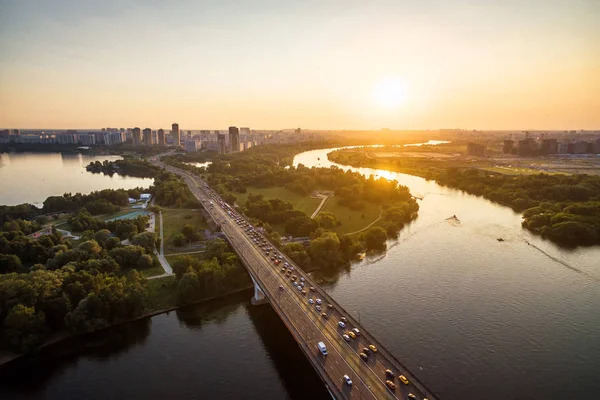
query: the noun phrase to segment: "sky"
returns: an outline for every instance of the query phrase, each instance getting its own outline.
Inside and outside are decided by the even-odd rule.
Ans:
[[[600,129],[600,0],[257,0],[174,1],[153,0],[0,0],[0,128],[53,128],[150,127],[157,130],[177,121],[182,129],[224,129],[231,125],[263,129],[303,128],[308,129],[430,129],[449,128],[480,129]]]

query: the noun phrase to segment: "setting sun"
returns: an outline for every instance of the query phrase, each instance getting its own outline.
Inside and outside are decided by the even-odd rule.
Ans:
[[[373,101],[380,107],[390,109],[394,109],[404,104],[407,99],[408,94],[406,84],[404,81],[398,78],[386,78],[379,81],[373,88]]]

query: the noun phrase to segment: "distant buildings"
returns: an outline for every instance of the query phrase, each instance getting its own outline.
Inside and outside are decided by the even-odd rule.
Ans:
[[[468,143],[467,146],[467,153],[468,155],[479,156],[484,156],[485,154],[486,147],[483,145],[475,143]]]
[[[184,148],[186,152],[197,152],[199,149],[196,142],[197,141],[189,140],[185,142]]]
[[[231,152],[239,152],[240,150],[240,134],[238,128],[234,126],[230,126],[232,127],[229,127],[229,140],[231,147]]]
[[[164,129],[159,129],[158,132],[158,144],[161,146],[166,146],[166,143]]]
[[[141,137],[141,131],[139,127],[135,127],[132,131],[133,144],[134,146],[138,146],[141,145],[142,142]]]
[[[152,144],[152,132],[150,128],[145,128],[143,131],[143,144],[146,146],[151,146]]]
[[[173,138],[174,144],[175,147],[179,147],[181,144],[181,140],[179,126],[177,123],[173,123],[172,126],[171,134]]]
[[[217,150],[219,155],[225,154],[227,149],[226,142],[226,138],[225,134],[221,134],[219,133],[217,137]]]

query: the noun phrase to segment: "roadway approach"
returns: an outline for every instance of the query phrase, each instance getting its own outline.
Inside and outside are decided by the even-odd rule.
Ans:
[[[313,287],[317,290],[303,295],[282,271],[247,234],[228,212],[242,218],[230,206],[219,206],[225,202],[200,178],[184,170],[166,165],[155,158],[154,163],[182,177],[194,195],[221,228],[222,232],[247,269],[255,285],[254,303],[268,301],[284,323],[322,380],[334,399],[401,399],[432,400],[438,398],[423,384],[361,325],[291,260],[284,255],[284,260],[294,267],[296,276],[305,278],[306,288]],[[328,319],[324,318],[307,300],[312,297],[322,299],[324,311],[328,313]],[[364,362],[359,355],[363,348],[368,348],[370,344],[376,346],[377,352],[370,352],[368,360]],[[361,334],[347,342],[341,336],[353,328],[358,328]],[[323,356],[316,345],[321,341],[327,346],[328,356]],[[344,330],[338,326],[338,322],[344,316],[348,321]],[[396,387],[393,391],[385,385],[388,379],[392,380]],[[350,386],[345,383],[343,377],[346,373],[354,383]],[[404,375],[409,381],[408,386],[399,381],[399,375]],[[386,376],[386,370],[391,370],[394,374],[392,379]],[[334,308],[328,309],[327,304],[331,304]]]

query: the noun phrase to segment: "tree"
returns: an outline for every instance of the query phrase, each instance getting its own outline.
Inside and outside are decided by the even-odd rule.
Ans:
[[[321,212],[316,218],[317,221],[320,227],[328,229],[333,228],[336,224],[336,220],[334,215],[330,213],[326,212]]]
[[[86,253],[90,256],[93,257],[97,257],[100,253],[102,250],[101,246],[94,240],[89,240],[84,242],[79,245],[78,249]]]
[[[201,287],[197,274],[190,268],[181,278],[178,283],[178,291],[180,302],[184,304],[187,303],[192,302],[200,298],[201,292],[200,293]]]
[[[174,235],[172,240],[174,245],[177,247],[181,247],[184,246],[187,240],[185,236],[184,235],[179,233]]]
[[[8,273],[13,272],[19,272],[22,268],[22,264],[20,259],[17,255],[13,254],[0,254],[0,274]]]
[[[367,250],[385,250],[386,246],[387,235],[384,229],[380,227],[370,227],[366,232],[364,236],[365,240],[365,243]]]
[[[152,253],[154,249],[156,240],[156,235],[152,232],[146,231],[136,235],[131,242],[132,244],[137,245],[143,248],[148,253]]]
[[[344,260],[340,253],[340,238],[333,232],[326,231],[318,238],[311,240],[309,248],[310,250],[310,257],[313,262],[321,265],[327,268],[335,267],[344,262]]]
[[[182,230],[183,235],[185,235],[185,236],[189,242],[194,242],[198,240],[199,236],[196,229],[193,225],[189,224],[185,224]]]
[[[28,307],[22,304],[18,304],[12,307],[3,323],[2,340],[3,346],[19,352],[27,352],[40,344],[42,338],[44,321],[44,316],[43,312],[36,312],[34,307]]]
[[[94,238],[102,247],[106,247],[105,243],[110,236],[111,234],[110,230],[106,229],[101,229],[94,234]]]
[[[138,268],[143,270],[144,269],[148,269],[152,267],[154,263],[153,259],[150,255],[146,254],[143,254],[139,259],[138,264]]]

